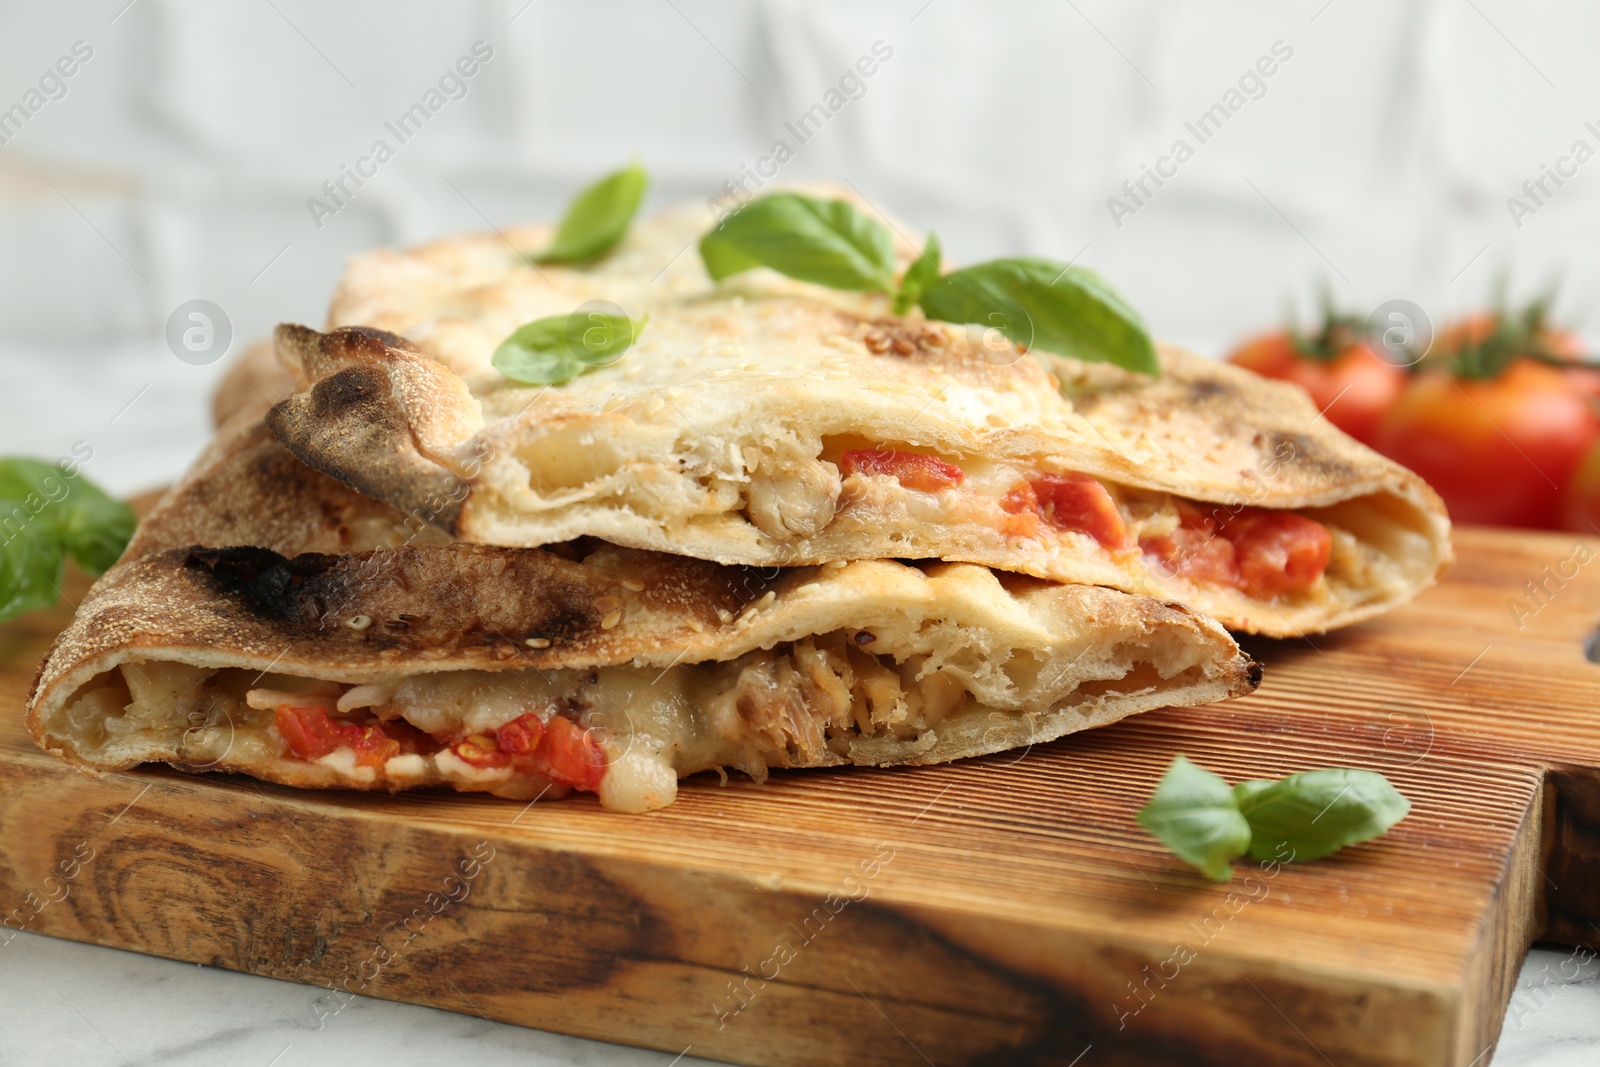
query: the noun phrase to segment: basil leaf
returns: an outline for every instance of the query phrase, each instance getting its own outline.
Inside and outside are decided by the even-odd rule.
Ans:
[[[1139,314],[1108,284],[1091,270],[1030,257],[994,260],[952,272],[929,286],[918,301],[928,317],[956,323],[978,323],[997,328],[1016,345],[1089,361],[1109,362],[1132,371],[1154,375],[1160,373],[1155,347]]]
[[[58,466],[31,459],[17,457],[0,460],[0,542],[24,525],[38,525],[89,573],[97,576],[117,560],[133,534],[135,515],[128,505],[111,497],[79,475],[69,475]]]
[[[53,508],[55,504],[66,499],[71,493],[69,478],[61,468],[55,465],[23,457],[13,457],[0,460],[0,500],[30,505],[26,508],[30,513],[45,516],[45,521],[53,526],[59,525],[60,513]]]
[[[922,252],[907,270],[893,299],[892,312],[897,315],[903,315],[909,308],[917,303],[926,289],[939,279],[942,262],[941,248],[936,234],[930,233]]]
[[[96,486],[80,476],[72,484],[72,493],[63,503],[67,506],[62,534],[65,550],[78,565],[91,575],[98,576],[111,567],[123,553],[132,537],[136,524],[135,512],[127,504],[108,495]]]
[[[492,365],[508,378],[525,384],[544,385],[562,384],[588,371],[610,364],[634,343],[649,319],[633,320],[625,316],[581,309],[571,314],[538,319],[519,327],[496,350],[492,357]]]
[[[1181,755],[1176,756],[1147,804],[1136,815],[1141,825],[1185,862],[1200,870],[1213,881],[1226,882],[1233,876],[1230,861],[1245,853],[1251,844],[1251,829],[1236,805],[1234,794],[1223,779]]]
[[[893,286],[894,252],[889,229],[843,200],[826,200],[790,193],[778,193],[752,200],[725,217],[700,243],[701,256],[714,281],[760,265],[796,279],[845,290],[889,292]]]
[[[533,258],[540,263],[572,262],[593,259],[610,250],[625,234],[650,182],[647,173],[636,163],[606,176],[582,190],[569,206],[559,226],[552,247]]]
[[[1250,857],[1260,860],[1279,856],[1284,845],[1292,849],[1292,860],[1302,862],[1321,858],[1346,846],[1374,838],[1386,832],[1410,811],[1410,803],[1383,775],[1369,770],[1337,768],[1302,772],[1275,782],[1244,781],[1234,790],[1240,811],[1251,827]]]
[[[1278,780],[1266,779],[1240,781],[1233,787],[1236,803],[1241,806],[1241,812],[1245,804],[1251,800],[1259,793],[1278,784]]]
[[[0,621],[8,620],[26,611],[51,606],[56,602],[62,578],[64,555],[61,542],[49,523],[36,517],[17,527],[12,520],[19,514],[27,514],[27,509],[15,500],[0,500],[0,519],[5,525],[5,533],[0,535]]]
[[[85,570],[94,575],[102,574],[122,553],[133,533],[135,517],[131,507],[110,497],[80,474],[69,474],[58,466],[27,458],[0,459],[0,622],[31,609],[54,605],[62,578],[64,559],[69,555]]]
[[[720,280],[733,274],[763,266],[761,260],[749,255],[733,244],[719,238],[717,232],[713,231],[700,240],[700,250],[702,259],[708,273],[715,280]]]

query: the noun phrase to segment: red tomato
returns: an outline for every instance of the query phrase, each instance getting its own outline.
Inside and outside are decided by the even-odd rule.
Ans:
[[[358,726],[348,725],[340,728],[346,744],[354,750],[357,764],[364,766],[380,767],[394,756],[400,754],[401,748],[397,742],[388,737],[382,725],[374,723]]]
[[[454,744],[452,750],[460,759],[477,768],[484,769],[507,766],[513,761],[511,755],[499,748],[496,737],[488,734],[473,734]]]
[[[566,718],[555,716],[545,724],[545,731],[532,760],[534,766],[553,781],[586,791],[597,791],[607,768],[605,756],[598,743],[589,732]]]
[[[1600,398],[1600,369],[1589,366],[1560,368],[1561,373],[1570,386],[1578,392],[1589,397]]]
[[[964,476],[960,468],[930,455],[909,452],[875,449],[853,449],[844,451],[840,458],[840,469],[846,477],[855,474],[892,476],[907,488],[926,491],[934,491],[962,484]]]
[[[1562,369],[1519,358],[1494,377],[1464,380],[1441,368],[1419,372],[1377,429],[1374,447],[1421,475],[1438,491],[1456,522],[1551,528],[1558,523],[1562,491],[1600,434],[1600,425],[1587,398],[1571,388]]]
[[[1585,347],[1581,339],[1571,331],[1549,326],[1544,322],[1545,310],[1541,304],[1533,304],[1519,313],[1489,312],[1474,313],[1442,329],[1435,338],[1428,354],[1429,360],[1458,356],[1467,349],[1487,344],[1499,339],[1499,343],[1536,351],[1558,359],[1577,360],[1583,357]]]
[[[1303,339],[1285,331],[1263,335],[1243,344],[1228,357],[1230,361],[1266,377],[1293,382],[1304,388],[1327,420],[1356,439],[1367,443],[1378,421],[1404,388],[1408,372],[1380,357],[1353,327],[1328,327],[1316,338]]]
[[[1029,480],[1042,519],[1058,528],[1088,534],[1109,550],[1126,547],[1128,538],[1125,522],[1115,502],[1103,484],[1091,476],[1080,474],[1044,474]]]
[[[1241,585],[1235,545],[1225,537],[1218,536],[1216,523],[1192,508],[1180,504],[1180,525],[1170,533],[1141,539],[1140,546],[1144,553],[1155,558],[1159,565],[1157,571],[1169,577],[1182,576],[1194,581],[1231,586]]]
[[[334,722],[322,706],[301,706],[281,705],[275,711],[275,723],[293,755],[308,760],[320,758],[340,748],[351,748],[359,765],[377,767],[401,752],[401,744],[386,734],[382,725],[377,723],[359,724]]]
[[[1232,515],[1221,507],[1206,515],[1191,506],[1183,506],[1180,525],[1169,534],[1141,539],[1140,547],[1157,561],[1157,572],[1212,584],[1230,585],[1258,596],[1271,598],[1306,590],[1325,572],[1331,549],[1331,535],[1324,525],[1294,512],[1245,508]]]
[[[285,740],[291,753],[301,759],[315,759],[328,754],[340,745],[337,728],[323,707],[281,705],[275,709],[275,725]]]
[[[1324,573],[1330,556],[1331,536],[1327,528],[1314,520],[1292,512],[1246,509],[1225,524],[1224,534],[1235,546],[1239,575],[1245,588],[1269,598],[1306,590]]]
[[[515,756],[530,756],[536,751],[545,732],[544,722],[534,713],[526,713],[518,718],[501,726],[497,732],[497,742],[500,749]]]
[[[1570,480],[1563,495],[1559,524],[1565,529],[1589,534],[1600,533],[1600,444],[1597,444],[1580,463]]]
[[[1001,499],[1001,508],[1008,514],[1001,524],[1001,532],[1009,537],[1033,537],[1037,535],[1039,524],[1039,502],[1033,487],[1028,481],[1021,481]]]

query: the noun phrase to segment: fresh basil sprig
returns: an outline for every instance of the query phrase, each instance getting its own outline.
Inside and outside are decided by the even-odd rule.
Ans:
[[[939,280],[942,263],[942,250],[936,234],[930,232],[922,252],[907,270],[893,298],[892,307],[893,314],[902,315],[919,302],[929,287]]]
[[[1136,815],[1141,825],[1185,862],[1197,868],[1214,881],[1225,882],[1232,878],[1230,861],[1247,852],[1252,832],[1236,801],[1234,793],[1220,777],[1180,755],[1175,758],[1149,802]]]
[[[837,289],[858,291],[889,290],[893,287],[894,251],[889,230],[843,200],[826,200],[795,194],[781,193],[753,200],[727,216],[718,227],[703,238],[699,247],[707,269],[714,281],[757,266],[767,266],[791,277]]]
[[[949,273],[931,284],[918,300],[929,318],[994,326],[1015,344],[1088,361],[1111,362],[1127,369],[1151,375],[1160,373],[1155,347],[1138,313],[1099,275],[1088,269],[1035,258],[1015,258],[990,261]]]
[[[93,576],[105,572],[121,554],[133,534],[136,519],[130,507],[104,493],[79,473],[70,474],[59,466],[23,458],[0,459],[0,622],[24,612],[53,605],[58,596],[65,559],[69,557]]]
[[[624,315],[580,310],[569,315],[545,317],[522,325],[501,343],[492,356],[492,365],[506,377],[525,384],[540,385],[562,384],[588,372],[613,362],[636,341],[649,318],[634,320]]]
[[[1379,772],[1336,767],[1295,774],[1280,780],[1248,780],[1230,789],[1223,779],[1180,755],[1176,757],[1147,804],[1136,814],[1140,824],[1178,856],[1216,882],[1232,879],[1231,861],[1246,854],[1258,860],[1289,857],[1285,862],[1316,860],[1347,846],[1378,837],[1398,823],[1410,811],[1410,802]]]
[[[1107,362],[1151,376],[1160,372],[1156,350],[1140,315],[1108,283],[1088,269],[1035,258],[998,259],[941,275],[939,241],[931,235],[922,253],[896,285],[892,238],[886,227],[843,200],[827,200],[791,193],[776,193],[747,202],[722,220],[699,244],[703,262],[714,281],[761,266],[794,278],[843,290],[889,293],[896,315],[918,305],[930,319],[982,325],[998,329],[1017,346],[1085,360]]]
[[[572,202],[558,227],[553,246],[532,258],[539,263],[568,263],[594,259],[608,251],[624,236],[641,202],[649,183],[648,174],[636,163],[606,176],[582,190]]]
[[[1361,769],[1331,768],[1298,773],[1281,780],[1248,780],[1233,787],[1239,809],[1251,826],[1250,857],[1259,860],[1283,854],[1283,845],[1292,848],[1295,861],[1317,860],[1343,847],[1382,835],[1410,811],[1410,802],[1380,773]]]

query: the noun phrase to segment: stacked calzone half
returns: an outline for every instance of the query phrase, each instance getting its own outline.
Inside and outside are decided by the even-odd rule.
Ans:
[[[1211,702],[1251,692],[1261,675],[1227,630],[1291,636],[1353,622],[1410,598],[1449,563],[1448,520],[1423,482],[1338,433],[1298,391],[1167,348],[1156,377],[1015,348],[965,327],[892,311],[888,296],[829,290],[762,270],[714,283],[691,250],[712,220],[690,208],[640,224],[608,255],[577,267],[529,260],[552,236],[538,226],[358,257],[339,286],[324,330],[287,324],[239,361],[217,396],[218,437],[147,517],[122,560],[99,581],[39,671],[27,721],[41,746],[86,769],[122,769],[145,761],[244,773],[294,786],[395,790],[436,786],[527,800],[590,791],[608,808],[640,812],[672,802],[680,777],[704,771],[934,763],[1048,741],[1151,708]],[[620,357],[550,385],[523,385],[498,371],[493,353],[519,327],[599,302],[645,326]]]
[[[934,763],[1046,741],[1158,706],[1206,703],[1251,691],[1261,674],[1220,625],[1173,604],[1093,586],[1065,585],[963,563],[855,560],[792,568],[745,568],[582,539],[540,549],[456,543],[300,464],[258,424],[230,427],[144,522],[126,557],[96,585],[40,670],[27,720],[40,745],[78,766],[113,770],[155,760],[190,769],[238,771],[294,786],[397,790],[435,785],[525,799],[594,791],[606,807],[639,812],[672,802],[680,775],[727,767],[762,779],[769,768]]]
[[[1320,631],[1384,612],[1435,580],[1450,559],[1447,519],[1437,495],[1415,475],[1341,434],[1297,388],[1165,347],[1160,377],[991,347],[962,326],[889,313],[887,298],[826,290],[761,272],[712,285],[689,248],[709,221],[692,208],[640,226],[620,252],[580,278],[517,258],[495,234],[357,258],[334,297],[331,333],[281,326],[278,347],[311,385],[271,411],[271,429],[304,462],[468,542],[531,547],[581,536],[738,565],[787,566],[866,558],[942,559],[1178,600],[1237,629],[1281,637]],[[604,298],[649,325],[616,362],[556,387],[518,385],[490,365],[495,347],[522,323]]]

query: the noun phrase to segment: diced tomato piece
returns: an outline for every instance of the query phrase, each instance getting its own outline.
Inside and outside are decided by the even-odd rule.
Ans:
[[[597,791],[607,768],[604,752],[590,733],[570,720],[556,715],[545,724],[545,731],[531,762],[535,768],[556,782],[587,791]]]
[[[1088,534],[1109,550],[1127,547],[1128,539],[1126,525],[1117,504],[1103,484],[1091,476],[1073,473],[1064,475],[1044,474],[1029,480],[1037,499],[1040,515],[1048,523],[1058,528]]]
[[[965,478],[961,468],[932,456],[920,453],[877,449],[853,449],[844,451],[840,457],[840,469],[846,477],[855,474],[892,476],[907,488],[925,491],[934,491],[960,485]]]
[[[1028,481],[1021,481],[1000,500],[1001,507],[1007,514],[1001,525],[1001,532],[1007,536],[1033,537],[1037,535],[1039,523],[1039,502],[1033,487]]]
[[[340,745],[340,740],[337,726],[322,706],[303,706],[281,705],[276,708],[274,717],[276,727],[288,745],[290,752],[298,758],[310,760],[326,755]]]
[[[446,747],[464,761],[477,768],[515,767],[581,790],[596,791],[608,767],[604,751],[591,733],[570,720],[555,715],[547,724],[534,713],[527,713],[489,733],[476,733],[452,742],[435,739],[400,719],[390,722],[347,723],[331,719],[325,707],[282,705],[275,710],[275,721],[293,756],[312,761],[344,747],[352,750],[358,765],[378,767],[400,753],[432,753]]]
[[[513,756],[532,756],[537,749],[545,733],[545,726],[541,719],[534,713],[525,714],[501,726],[497,732],[497,740],[499,749]]]
[[[1140,546],[1145,553],[1156,557],[1161,572],[1173,577],[1183,577],[1189,580],[1237,587],[1240,579],[1234,543],[1209,531],[1201,525],[1181,525],[1168,534],[1141,539]]]
[[[1315,583],[1327,568],[1331,547],[1331,536],[1327,528],[1314,520],[1292,512],[1248,509],[1226,523],[1225,534],[1236,546],[1239,572],[1245,589],[1269,597],[1302,591]]]
[[[474,734],[458,741],[451,747],[454,753],[469,764],[481,768],[512,766],[524,771],[542,775],[556,782],[582,790],[597,791],[607,766],[604,752],[590,733],[567,718],[553,716],[546,724],[536,713],[526,713],[500,727],[494,734]]]
[[[1231,516],[1215,510],[1207,515],[1189,505],[1180,506],[1180,525],[1169,534],[1141,539],[1141,549],[1158,560],[1161,572],[1195,581],[1232,586],[1255,595],[1269,598],[1306,590],[1325,572],[1331,549],[1331,535],[1324,525],[1293,512],[1246,508]]]
[[[1176,504],[1179,515],[1180,525],[1185,529],[1205,531],[1210,534],[1217,534],[1223,526],[1217,515],[1226,513],[1226,509],[1219,507],[1204,512],[1194,504],[1179,500]]]
[[[485,734],[473,734],[456,743],[452,749],[455,755],[476,768],[484,769],[509,766],[512,760],[512,755],[499,749],[496,736]]]
[[[377,723],[359,724],[334,722],[323,706],[280,705],[275,711],[274,720],[279,732],[284,738],[292,754],[301,759],[314,760],[341,748],[352,748],[358,765],[379,766],[389,758],[400,753],[401,744],[387,736],[382,725]]]
[[[387,760],[400,753],[400,744],[387,736],[382,724],[373,723],[362,725],[345,724],[339,727],[341,747],[349,747],[354,751],[357,764],[362,766],[381,767]]]

